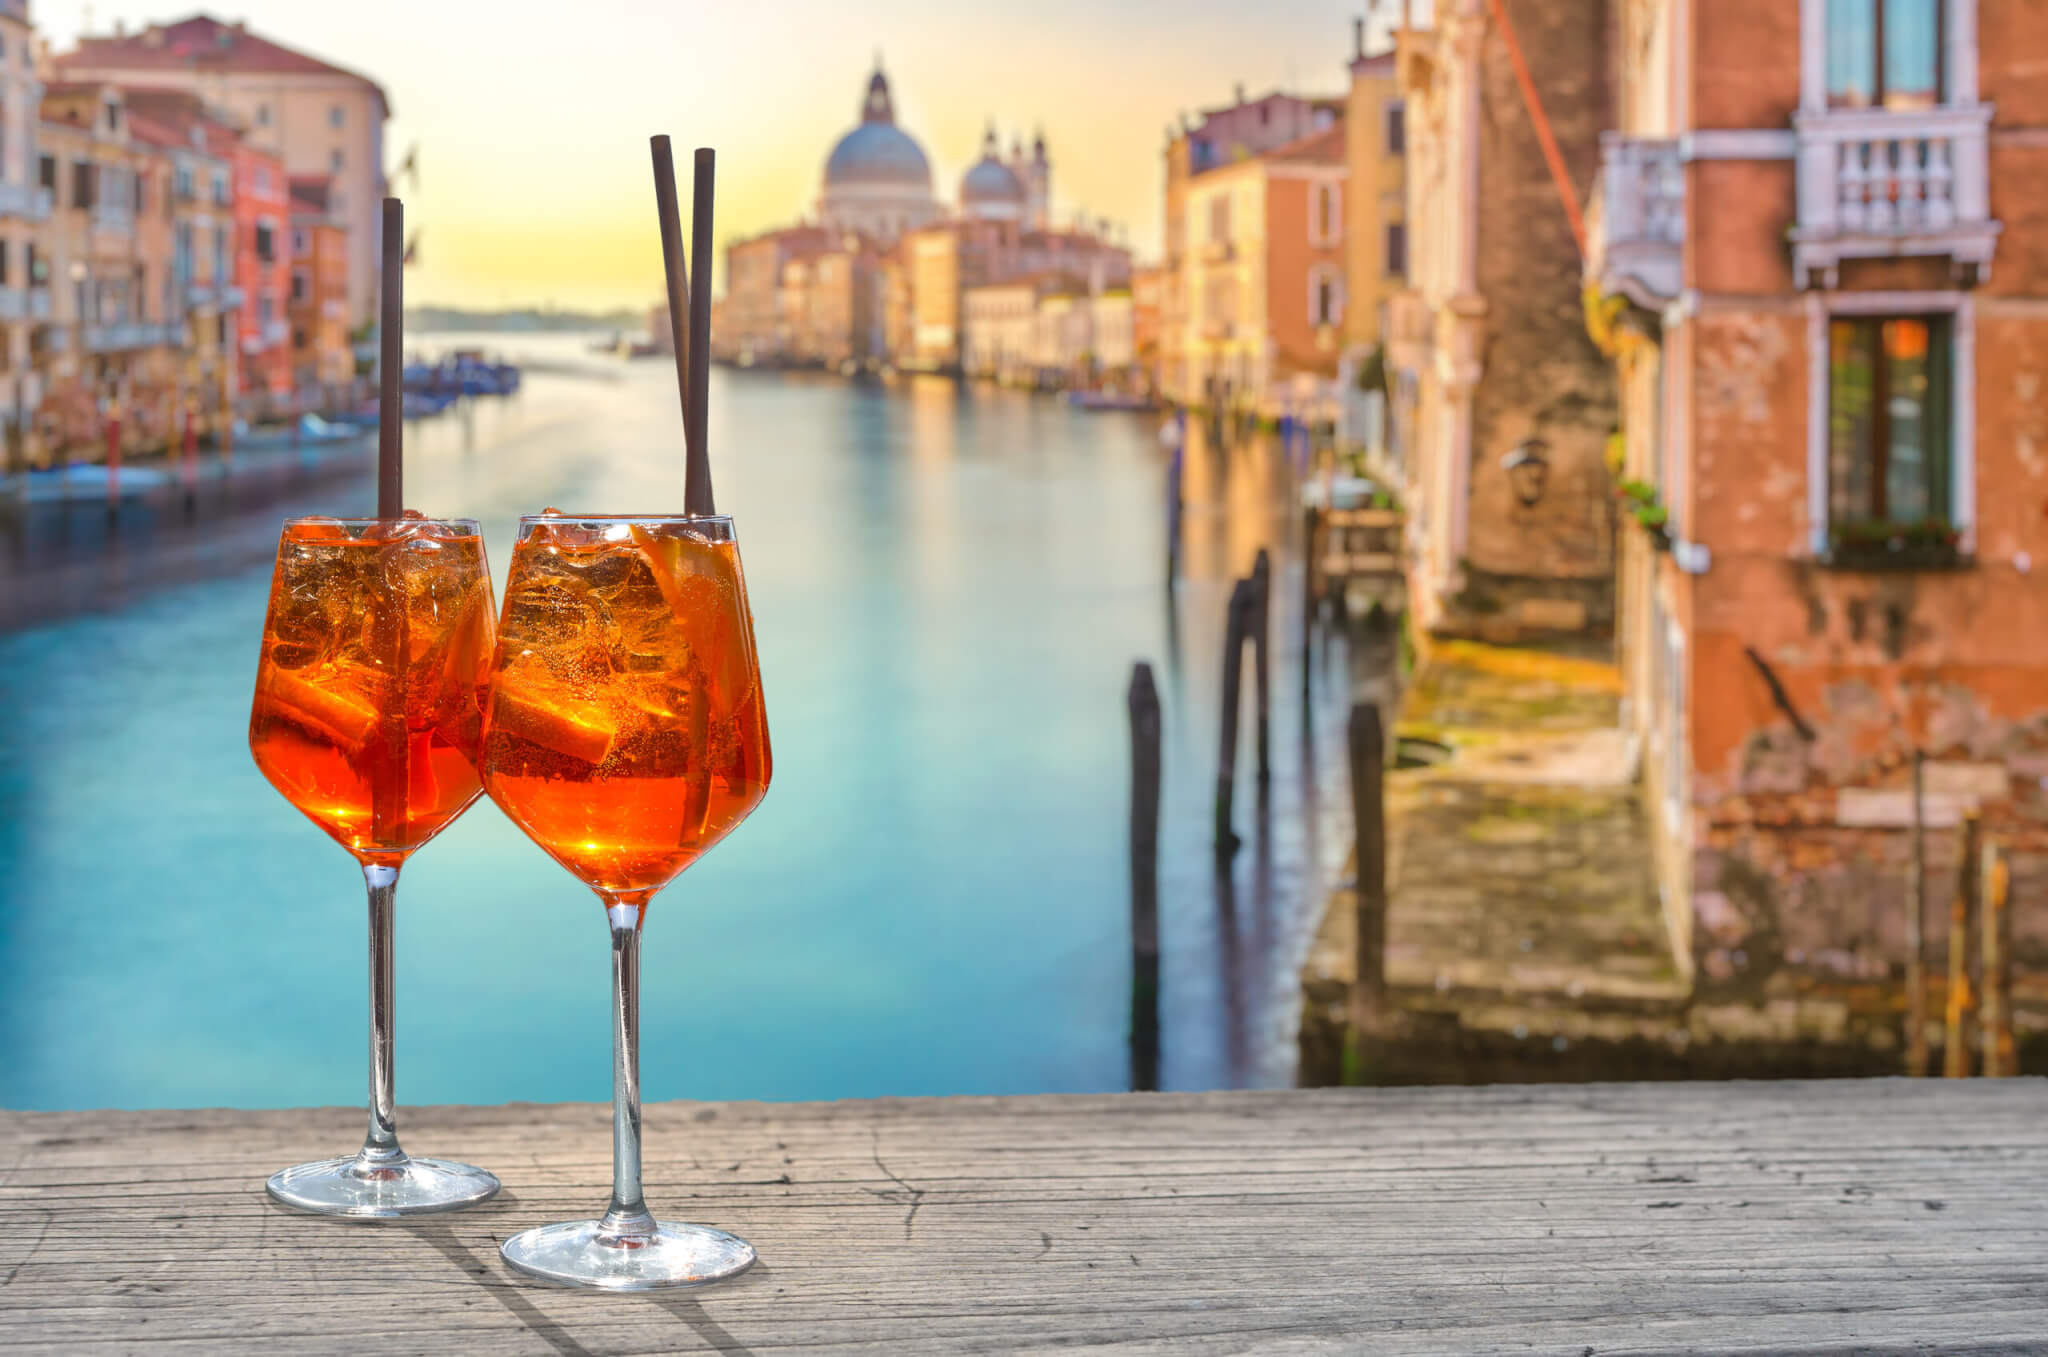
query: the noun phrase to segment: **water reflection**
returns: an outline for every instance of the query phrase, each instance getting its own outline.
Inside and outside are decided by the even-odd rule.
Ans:
[[[1182,1088],[1289,1082],[1295,979],[1319,898],[1345,843],[1340,759],[1347,676],[1341,644],[1316,660],[1313,706],[1302,706],[1298,521],[1291,469],[1269,440],[1222,448],[1192,429],[1186,449],[1182,577],[1166,587],[1165,454],[1151,419],[1078,413],[1055,401],[922,379],[892,386],[717,373],[709,417],[719,504],[739,521],[779,765],[775,790],[747,826],[661,898],[646,941],[643,1075],[650,1097],[799,1097],[1112,1089],[1129,1081],[1128,682],[1133,659],[1154,659],[1162,698],[1161,1084]],[[355,1100],[361,1078],[360,904],[337,886],[333,847],[279,803],[250,766],[242,732],[277,520],[289,512],[361,513],[371,497],[366,461],[278,465],[275,482],[237,481],[238,514],[203,489],[197,518],[139,504],[124,510],[113,541],[96,505],[19,521],[6,540],[6,594],[55,597],[66,616],[0,635],[0,1104],[20,1106],[335,1104]],[[604,1097],[601,921],[584,891],[480,806],[409,865],[398,962],[408,1103]],[[652,363],[611,368],[612,381],[535,374],[521,395],[408,428],[408,498],[426,510],[479,517],[498,572],[520,512],[671,508],[680,496],[680,443],[671,373]],[[1224,602],[1261,545],[1273,549],[1273,783],[1260,811],[1248,720],[1236,803],[1245,846],[1220,877],[1209,845]]]

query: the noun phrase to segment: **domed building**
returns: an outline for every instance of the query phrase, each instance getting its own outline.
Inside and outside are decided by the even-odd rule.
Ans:
[[[1023,179],[1001,159],[995,130],[992,125],[985,135],[980,158],[962,177],[959,193],[959,212],[963,219],[1025,223],[1028,215],[1029,191]]]
[[[859,125],[840,138],[827,159],[818,211],[820,223],[832,231],[856,231],[884,244],[943,215],[941,206],[933,194],[931,166],[920,144],[896,125],[888,82],[879,65],[870,79]]]

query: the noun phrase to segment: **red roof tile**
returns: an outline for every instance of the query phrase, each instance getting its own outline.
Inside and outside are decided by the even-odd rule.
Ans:
[[[1341,165],[1345,163],[1346,153],[1343,122],[1340,120],[1325,128],[1266,152],[1262,158],[1275,161],[1308,162]]]
[[[380,85],[360,74],[254,34],[238,24],[229,24],[202,13],[174,23],[150,26],[133,35],[82,37],[77,50],[55,57],[57,69],[126,71],[203,69],[212,71],[342,75],[375,89],[389,114],[390,104]]]

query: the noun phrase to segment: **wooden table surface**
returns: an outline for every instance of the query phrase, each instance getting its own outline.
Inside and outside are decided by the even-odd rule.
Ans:
[[[608,1109],[591,1105],[401,1109],[401,1135],[414,1152],[464,1158],[497,1171],[507,1190],[484,1208],[402,1224],[352,1224],[297,1215],[268,1203],[261,1184],[273,1168],[354,1147],[363,1119],[356,1110],[0,1113],[0,1349],[68,1353],[132,1351],[557,1354],[687,1352],[957,1353],[1105,1349],[1136,1353],[1533,1352],[2048,1351],[2048,1084],[2011,1080],[1512,1087],[886,1101],[804,1105],[664,1104],[647,1108],[647,1189],[656,1214],[728,1227],[756,1243],[762,1263],[738,1281],[699,1291],[617,1297],[552,1289],[510,1273],[495,1244],[528,1224],[597,1214],[609,1185]]]

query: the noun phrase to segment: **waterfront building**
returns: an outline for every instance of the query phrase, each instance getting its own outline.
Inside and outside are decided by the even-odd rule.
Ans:
[[[1277,92],[1249,101],[1241,84],[1231,105],[1203,110],[1198,121],[1169,128],[1165,154],[1164,236],[1165,244],[1160,313],[1159,385],[1173,400],[1199,404],[1207,400],[1206,380],[1213,372],[1195,373],[1188,343],[1193,335],[1197,257],[1204,245],[1203,223],[1191,219],[1188,202],[1190,188],[1199,177],[1336,126],[1343,110],[1336,102]]]
[[[1156,389],[1161,363],[1162,308],[1167,270],[1161,267],[1134,268],[1131,277],[1133,361],[1134,377],[1148,389]]]
[[[897,125],[888,81],[878,68],[871,78],[860,124],[839,141],[827,159],[817,221],[761,233],[727,247],[728,322],[716,340],[720,356],[741,362],[858,363],[885,361],[915,370],[956,371],[964,365],[965,297],[974,288],[1043,273],[1070,274],[1086,280],[1090,294],[1129,283],[1130,253],[1110,239],[1106,223],[1057,228],[1051,223],[1051,161],[1041,132],[1027,154],[1019,138],[1005,157],[993,124],[984,136],[979,159],[961,176],[957,214],[950,214],[932,193],[929,163],[919,144]]]
[[[878,64],[869,81],[858,124],[838,140],[827,158],[817,212],[819,222],[834,233],[858,232],[884,245],[942,216],[942,208],[934,194],[930,163],[920,144],[897,125],[888,81]]]
[[[1603,457],[1617,412],[1614,372],[1588,338],[1580,316],[1578,244],[1489,0],[1441,0],[1433,28],[1399,32],[1397,68],[1407,159],[1408,287],[1388,300],[1391,439],[1398,450],[1409,533],[1409,599],[1415,624],[1434,632],[1495,638],[1607,632],[1613,616],[1614,502]],[[1504,0],[1576,196],[1591,186],[1610,109],[1603,71],[1609,36],[1605,2],[1563,7],[1527,0]]]
[[[714,340],[723,355],[745,363],[782,360],[792,348],[786,328],[787,309],[779,293],[790,261],[807,259],[828,249],[832,233],[816,226],[800,226],[770,231],[729,245],[726,252],[725,326],[713,328]]]
[[[236,221],[234,174],[239,134],[205,108],[198,97],[180,90],[132,88],[124,91],[132,138],[167,169],[167,191],[151,203],[159,210],[145,213],[144,233],[169,225],[168,268],[159,270],[144,290],[161,289],[155,309],[161,340],[176,350],[168,372],[151,374],[174,384],[182,398],[191,402],[203,426],[210,427],[231,410],[237,382],[237,313],[240,299],[234,276]]]
[[[2048,628],[2048,305],[2048,230],[2041,209],[2048,177],[2048,26],[2020,0],[1898,0],[1882,7],[1817,0],[1629,0],[1619,5],[1618,126],[1605,140],[1587,276],[1589,324],[1620,372],[1625,475],[1648,527],[1626,524],[1620,625],[1629,727],[1639,737],[1668,922],[1701,994],[1786,998],[1826,982],[1890,976],[1904,963],[1913,758],[1924,754],[1930,913],[1945,917],[1956,872],[1957,817],[1972,806],[2010,855],[2016,904],[2048,888]],[[2038,946],[2038,912],[2014,909],[2020,959]]]
[[[235,234],[233,280],[239,303],[236,311],[240,390],[274,397],[288,397],[292,391],[293,360],[289,314],[291,264],[288,236],[291,211],[288,176],[281,158],[237,135],[231,145]]]
[[[1345,142],[1342,121],[1333,118],[1321,129],[1293,141],[1209,168],[1188,180],[1185,203],[1189,234],[1182,247],[1183,330],[1178,345],[1183,364],[1183,398],[1204,406],[1331,419],[1345,301]]]
[[[56,281],[49,319],[39,330],[39,349],[50,355],[42,411],[47,439],[53,446],[89,443],[98,438],[102,417],[122,409],[156,376],[148,351],[165,342],[159,316],[153,323],[148,300],[162,268],[152,277],[136,227],[141,174],[153,163],[147,149],[132,141],[123,90],[109,82],[49,82],[43,92],[37,138],[39,182],[52,189],[53,209],[43,240],[49,251],[48,275]]]
[[[1346,297],[1339,385],[1342,395],[1340,434],[1352,446],[1362,446],[1376,463],[1374,470],[1390,483],[1399,483],[1403,474],[1384,436],[1384,348],[1387,301],[1405,286],[1407,269],[1406,178],[1406,110],[1400,94],[1393,48],[1367,53],[1364,20],[1356,20],[1345,119],[1347,174],[1345,189],[1346,241]]]
[[[200,14],[177,22],[83,37],[77,49],[54,58],[60,78],[182,89],[226,110],[241,124],[253,146],[280,158],[292,178],[315,176],[330,181],[325,212],[340,230],[348,261],[344,325],[357,326],[374,321],[378,286],[381,199],[385,193],[383,136],[391,107],[381,87],[368,78],[248,31],[246,27]]]
[[[331,209],[331,182],[320,176],[292,176],[289,181],[291,277],[288,307],[295,387],[330,386],[350,381],[354,375],[353,350],[349,340],[350,251],[347,228]]]
[[[34,61],[33,34],[27,0],[0,0],[0,421],[4,421],[9,452],[0,455],[0,465],[16,466],[22,453],[21,436],[25,422],[41,399],[41,379],[35,365],[34,326],[49,319],[51,302],[47,276],[37,273],[47,265],[36,242],[51,212],[52,194],[38,182],[37,130],[43,89]]]

